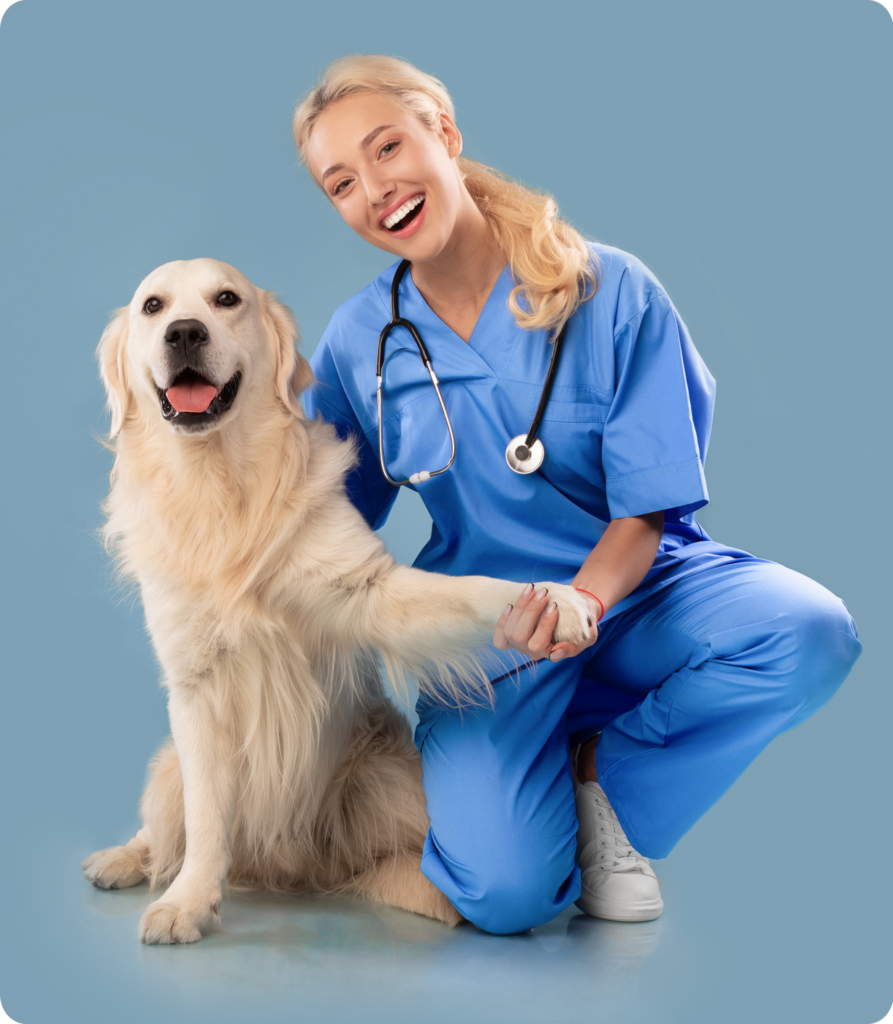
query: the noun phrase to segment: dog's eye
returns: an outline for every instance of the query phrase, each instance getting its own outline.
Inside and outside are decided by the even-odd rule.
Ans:
[[[226,307],[231,307],[237,305],[241,300],[234,292],[226,290],[220,293],[217,298],[217,304]]]
[[[161,309],[163,305],[160,299],[154,296],[152,296],[144,302],[143,311],[148,314],[152,314],[156,313]]]

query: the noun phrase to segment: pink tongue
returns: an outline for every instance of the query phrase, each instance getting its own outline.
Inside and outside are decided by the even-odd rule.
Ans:
[[[218,393],[216,388],[209,384],[196,381],[172,386],[166,392],[167,399],[177,412],[204,413]]]

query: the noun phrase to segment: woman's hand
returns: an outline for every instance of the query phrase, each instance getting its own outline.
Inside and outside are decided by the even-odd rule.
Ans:
[[[590,638],[584,644],[574,644],[567,642],[552,644],[553,634],[558,621],[558,611],[554,602],[548,600],[548,591],[544,588],[536,589],[529,583],[521,593],[516,603],[507,607],[498,621],[494,634],[493,643],[498,650],[515,649],[536,661],[546,657],[553,661],[576,655],[594,643],[598,635],[596,620],[601,611],[589,597],[584,595],[591,608],[592,625]]]
[[[526,586],[514,606],[509,605],[499,619],[494,634],[493,645],[499,649],[515,649],[534,660],[545,658],[556,661],[575,656],[594,644],[598,636],[597,621],[606,611],[633,591],[640,583],[653,563],[660,543],[664,524],[664,513],[659,511],[638,516],[612,520],[596,546],[587,558],[571,585],[589,592],[583,594],[589,606],[592,623],[589,640],[581,644],[566,642],[552,644],[552,637],[559,617],[555,603],[548,601],[548,592],[544,587],[536,591],[531,583]],[[598,594],[603,606],[590,597],[589,593]]]

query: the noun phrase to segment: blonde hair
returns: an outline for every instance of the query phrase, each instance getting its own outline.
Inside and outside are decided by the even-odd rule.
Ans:
[[[508,306],[518,325],[525,330],[558,329],[597,289],[597,260],[580,234],[567,222],[559,217],[557,205],[550,195],[534,190],[479,162],[460,156],[458,162],[467,190],[488,223],[511,268],[516,284],[509,296]],[[351,94],[374,91],[391,97],[433,131],[439,131],[441,111],[455,119],[454,104],[443,83],[399,58],[375,55],[351,55],[334,60],[326,69],[316,87],[299,103],[294,114],[293,131],[300,158],[306,164],[307,146],[316,120],[331,103]]]

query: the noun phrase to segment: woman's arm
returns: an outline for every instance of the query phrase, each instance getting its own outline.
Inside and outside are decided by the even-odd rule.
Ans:
[[[663,532],[664,513],[660,511],[643,515],[612,520],[594,549],[590,553],[571,584],[597,596],[603,604],[605,612],[628,595],[638,586],[653,564]],[[508,606],[497,624],[493,642],[498,649],[514,648],[536,660],[547,656],[553,661],[574,656],[595,642],[598,635],[597,619],[603,614],[597,602],[587,597],[592,614],[592,629],[589,641],[578,645],[567,643],[552,644],[553,631],[557,622],[558,612],[544,590],[536,591],[528,584],[514,606]]]

